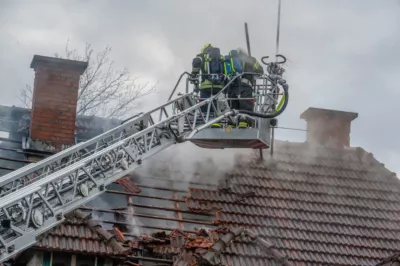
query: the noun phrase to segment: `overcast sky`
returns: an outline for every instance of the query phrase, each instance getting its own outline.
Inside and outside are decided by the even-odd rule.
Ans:
[[[109,45],[113,47],[111,56],[119,67],[126,67],[145,81],[154,82],[159,79],[158,93],[147,99],[146,104],[153,105],[164,102],[180,73],[190,68],[192,57],[208,42],[218,46],[225,52],[239,46],[245,47],[244,28],[243,23],[248,21],[253,55],[259,58],[265,55],[272,55],[275,51],[277,0],[226,0],[222,1],[212,0],[190,1],[186,0],[122,1],[83,0],[71,1],[14,0],[0,2],[0,87],[1,91],[0,104],[5,105],[18,104],[18,91],[22,86],[33,83],[33,70],[28,67],[34,54],[51,56],[55,52],[62,53],[68,38],[72,47],[81,48],[89,41],[97,50]],[[352,146],[360,146],[371,152],[392,170],[400,173],[400,140],[399,107],[400,93],[399,83],[400,63],[400,0],[323,0],[282,0],[282,11],[280,51],[289,58],[286,77],[291,87],[291,100],[286,112],[281,117],[279,125],[296,128],[305,128],[305,122],[299,119],[300,113],[311,106],[358,112],[360,117],[353,122],[351,140]],[[301,141],[305,139],[305,133],[300,131],[279,130],[276,135],[278,139]]]

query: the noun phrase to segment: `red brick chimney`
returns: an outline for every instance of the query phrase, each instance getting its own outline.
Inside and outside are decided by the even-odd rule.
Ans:
[[[35,73],[30,131],[27,148],[46,151],[58,151],[68,147],[75,143],[74,138],[76,115],[77,101],[80,77],[87,68],[88,63],[79,61],[70,60],[34,55],[32,62],[30,67],[34,69]]]
[[[316,143],[320,145],[331,145],[339,147],[350,147],[350,136],[351,122],[358,117],[358,113],[349,112],[332,110],[311,107],[301,114],[300,118],[306,120],[307,124],[307,142],[312,143]]]

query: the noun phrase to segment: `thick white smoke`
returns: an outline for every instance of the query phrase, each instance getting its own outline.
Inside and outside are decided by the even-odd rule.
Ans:
[[[160,179],[171,179],[175,181],[191,182],[213,184],[217,184],[220,179],[224,177],[227,172],[233,169],[239,160],[254,157],[254,151],[249,149],[207,149],[198,147],[191,143],[182,143],[173,146],[150,158],[135,172],[139,175],[150,176]]]

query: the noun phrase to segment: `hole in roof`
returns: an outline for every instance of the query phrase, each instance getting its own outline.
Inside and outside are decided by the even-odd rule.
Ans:
[[[0,131],[0,138],[9,138],[9,132],[4,131]]]

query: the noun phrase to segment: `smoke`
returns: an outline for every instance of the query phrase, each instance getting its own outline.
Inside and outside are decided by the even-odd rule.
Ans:
[[[142,232],[140,227],[144,225],[133,215],[127,214],[127,212],[134,213],[133,207],[127,206],[128,200],[127,196],[110,193],[105,193],[98,197],[97,197],[88,203],[87,205],[95,208],[108,209],[113,209],[118,212],[113,213],[100,211],[91,211],[92,219],[99,221],[102,227],[107,230],[111,230],[113,224],[102,222],[103,221],[116,221],[119,228],[121,226],[117,223],[119,222],[126,225],[128,235],[140,236]],[[112,183],[111,188],[113,190],[123,190],[120,186]],[[118,213],[119,210],[124,213]]]
[[[135,216],[131,215],[127,215],[127,223],[130,225],[128,226],[129,234],[130,234],[136,237],[138,237],[142,235],[142,231],[141,228],[144,224],[138,219]]]
[[[137,51],[140,55],[145,57],[146,59],[145,63],[150,64],[150,61],[153,67],[154,73],[161,73],[165,75],[167,73],[171,73],[172,70],[177,67],[175,60],[175,56],[169,44],[168,38],[167,38],[161,34],[155,35],[147,34],[143,34],[140,38],[136,38],[135,43]]]
[[[225,174],[234,168],[240,161],[254,157],[254,151],[249,149],[207,149],[198,147],[191,143],[181,143],[173,146],[150,158],[144,162],[143,166],[138,169],[135,173],[141,176],[150,176],[158,179],[165,180],[165,179],[189,183],[191,182],[216,185],[218,181],[225,177]]]
[[[76,121],[78,129],[81,128],[87,130],[85,131],[96,130],[100,130],[103,132],[105,132],[114,128],[120,125],[120,121],[116,119],[106,119],[101,117],[93,116],[88,116],[78,115]]]

